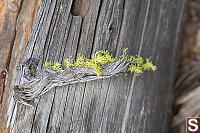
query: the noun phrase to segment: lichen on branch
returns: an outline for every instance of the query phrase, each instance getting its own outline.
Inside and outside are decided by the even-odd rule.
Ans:
[[[43,69],[37,71],[38,59],[32,58],[28,59],[19,66],[22,76],[20,85],[16,85],[14,88],[14,96],[15,101],[23,104],[32,106],[34,99],[44,94],[53,88],[58,87],[64,86],[68,84],[72,84],[80,82],[85,82],[95,80],[108,78],[119,73],[123,73],[124,72],[126,76],[128,71],[132,73],[135,72],[137,76],[141,74],[147,70],[151,70],[156,71],[156,66],[152,64],[151,57],[144,59],[140,55],[132,56],[127,56],[127,48],[123,50],[123,54],[118,58],[115,58],[106,50],[97,51],[94,55],[93,54],[90,60],[83,55],[78,55],[78,56],[75,62],[71,56],[64,60],[64,67],[58,62],[45,62]]]
[[[62,73],[66,70],[71,68],[72,67],[83,67],[92,69],[95,74],[96,72],[96,74],[99,78],[102,74],[101,70],[104,65],[115,61],[117,58],[112,57],[112,55],[106,50],[100,50],[102,51],[97,51],[96,53],[92,55],[91,59],[86,58],[84,55],[79,54],[75,62],[72,57],[72,56],[69,57],[64,60],[65,65],[63,68],[61,64],[57,62],[53,63],[51,61],[49,62],[45,62],[45,67],[47,68],[51,68]],[[128,67],[124,72],[131,72],[131,73],[135,72],[137,76],[141,74],[145,71],[150,70],[154,71],[158,68],[152,63],[151,58],[151,57],[144,59],[140,56],[139,55],[133,56],[128,56],[127,53],[128,48],[124,48],[126,49],[123,49],[123,54],[119,57],[125,59],[130,63]]]

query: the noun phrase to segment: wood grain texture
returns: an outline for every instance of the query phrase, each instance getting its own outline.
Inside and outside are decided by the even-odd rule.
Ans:
[[[123,48],[129,48],[128,55],[134,55],[138,54],[144,57],[152,56],[153,61],[158,67],[157,72],[148,72],[138,77],[133,74],[129,74],[126,80],[123,75],[112,76],[112,78],[71,85],[53,89],[35,101],[37,105],[34,109],[20,104],[13,105],[12,116],[9,131],[14,132],[27,133],[32,132],[65,133],[63,132],[92,133],[96,132],[109,133],[111,132],[116,133],[120,132],[135,133],[154,133],[167,132],[170,117],[172,101],[172,84],[175,72],[177,47],[178,46],[183,14],[185,8],[186,0],[112,0],[89,0],[88,7],[85,13],[84,17],[71,15],[70,11],[73,4],[73,0],[43,0],[41,4],[23,60],[30,58],[40,58],[40,62],[39,69],[42,69],[42,65],[46,60],[57,61],[63,64],[63,60],[71,55],[75,58],[80,52],[88,57],[97,50],[106,49],[110,51],[115,56],[119,56]],[[15,84],[20,84],[20,73],[18,73],[18,77]]]
[[[32,28],[34,21],[34,17],[40,3],[40,0],[6,0],[0,0],[0,55],[0,73],[2,70],[6,70],[7,74],[5,80],[2,80],[3,81],[5,81],[0,83],[0,96],[1,100],[0,105],[0,128],[3,133],[7,131],[6,127],[7,117],[7,111],[10,98],[12,94],[13,87],[17,73],[16,69],[17,65],[19,65],[22,60],[25,50],[28,39],[31,33]],[[2,74],[0,77],[0,81],[1,81]]]
[[[16,20],[18,16],[18,13],[20,9],[22,0],[10,1],[3,0],[1,1],[0,2],[0,47],[1,45],[0,52],[0,73],[1,73],[4,71],[6,72],[6,76],[2,76],[2,74],[1,74],[0,79],[0,105],[2,102],[3,98],[3,94],[5,90],[6,79],[8,71],[9,64],[10,60],[10,56],[12,52],[13,43],[15,36]]]

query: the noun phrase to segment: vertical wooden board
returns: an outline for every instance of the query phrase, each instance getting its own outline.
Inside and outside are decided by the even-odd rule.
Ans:
[[[130,104],[129,115],[127,119],[125,131],[130,132],[166,132],[163,127],[169,124],[170,113],[172,100],[172,88],[171,90],[172,82],[172,75],[175,75],[170,71],[175,68],[172,67],[175,59],[174,51],[178,50],[177,49],[177,39],[180,32],[180,22],[183,15],[183,10],[180,12],[176,11],[184,8],[185,2],[181,1],[162,1],[161,6],[158,17],[160,18],[153,18],[155,17],[152,13],[151,4],[148,17],[146,24],[146,29],[144,29],[144,37],[143,44],[141,50],[141,55],[145,57],[146,56],[152,56],[158,66],[158,70],[150,75],[148,72],[132,81],[134,83],[131,87],[132,91]],[[151,23],[152,18],[154,22],[157,19],[158,19],[158,24],[155,30],[152,21]],[[156,128],[154,126],[155,123],[159,123],[161,125]],[[154,2],[154,7],[159,7],[156,6],[157,2]],[[150,33],[154,31],[156,34]],[[130,125],[138,125],[135,127]],[[153,44],[150,42],[155,41]],[[178,4],[180,6],[174,6]],[[153,37],[156,40],[152,40]],[[164,62],[170,62],[166,64]],[[156,11],[157,8],[153,10]],[[173,14],[173,17],[170,15]]]
[[[99,12],[99,14],[96,29],[93,52],[93,53],[95,52],[94,50],[100,50],[104,49],[108,50],[115,56],[116,51],[115,50],[117,46],[118,42],[118,37],[120,33],[122,21],[123,21],[124,7],[125,1],[123,0],[113,0],[109,1],[102,1],[102,4],[101,9]]]
[[[87,57],[90,57],[92,51],[93,43],[93,39],[95,35],[96,22],[98,21],[99,9],[100,11],[101,4],[101,0],[97,0],[95,1],[89,0],[89,3],[88,8],[84,17],[83,20],[81,28],[79,44],[78,45],[78,52],[79,54],[83,54]]]
[[[48,126],[46,130],[48,131],[46,132],[56,132],[66,130],[68,130],[69,124],[70,126],[70,121],[68,120],[71,120],[70,114],[66,114],[68,110],[69,111],[71,112],[71,108],[69,103],[72,101],[74,93],[76,92],[76,87],[66,86],[56,90],[54,101],[52,107],[51,114],[53,115],[49,115]],[[63,44],[60,46],[64,45],[65,46],[60,54],[63,55],[62,60],[62,62],[64,65],[63,60],[71,55],[75,55],[77,47],[80,29],[81,24],[82,20],[80,17],[72,17],[70,14],[69,19],[72,19],[68,30],[65,31],[65,36],[63,42],[62,40]],[[82,87],[80,91],[82,91],[83,88]],[[73,103],[71,103],[71,106],[73,106]],[[66,123],[67,121],[67,125]]]
[[[89,7],[88,12],[87,14],[86,12],[86,16],[83,21],[81,25],[78,25],[74,22],[76,21],[80,21],[75,17],[73,17],[73,20],[71,24],[70,31],[67,43],[70,43],[68,44],[66,44],[66,50],[64,51],[69,51],[69,52],[64,54],[68,56],[64,56],[65,58],[70,56],[70,54],[76,56],[76,49],[73,48],[70,52],[68,47],[76,47],[77,44],[80,43],[78,49],[80,48],[82,50],[77,51],[77,53],[81,53],[82,52],[86,53],[88,49],[89,48],[85,48],[85,46],[90,45],[93,43],[92,34],[93,36],[95,32],[94,29],[96,24],[93,22],[96,22],[94,15],[95,16],[97,17],[98,11],[98,7],[96,8],[93,7],[99,6],[97,5],[99,4],[92,1],[90,1],[91,9]],[[59,131],[72,130],[72,131],[76,129],[69,129],[74,126],[72,125],[77,125],[77,121],[73,122],[71,114],[72,115],[73,112],[73,114],[75,118],[78,116],[78,123],[79,123],[79,112],[76,111],[74,114],[74,107],[75,109],[74,103],[76,106],[77,102],[82,105],[81,106],[82,110],[85,110],[85,106],[88,106],[83,103],[82,99],[75,100],[75,94],[73,91],[75,90],[70,90],[74,88],[72,87],[70,87],[68,91],[67,99],[66,103],[69,103],[69,105],[64,106],[61,108],[65,108],[63,114],[62,121],[59,121],[59,123],[63,123],[57,128],[50,128],[51,132]],[[82,90],[78,89],[76,89],[76,93],[81,94],[79,93],[84,93],[85,95],[85,91],[83,92]],[[73,35],[74,32],[76,33],[80,32],[80,34],[74,34],[76,35],[74,42],[73,40],[74,36]],[[77,29],[74,28],[76,27],[80,27],[82,24],[83,26],[82,27],[81,31],[79,28]],[[86,85],[80,83],[81,89],[85,89],[81,87],[83,87]],[[88,27],[88,24],[89,24],[94,25]],[[82,38],[83,38],[86,37],[85,40],[81,39]],[[81,43],[83,42],[84,40],[86,44]],[[68,100],[68,97],[72,97],[73,95],[73,98],[69,98]],[[72,42],[70,41],[71,39],[73,44],[70,44]],[[85,98],[88,100],[88,99],[86,96]],[[91,29],[89,28],[93,28],[93,30]],[[91,47],[90,50],[91,51],[92,51]],[[88,56],[91,54],[87,54]],[[65,98],[67,97],[63,97],[63,99]],[[91,18],[91,19],[87,19],[89,18]],[[87,24],[87,25],[85,25],[83,24]],[[73,31],[74,29],[75,29],[75,31]],[[87,102],[86,102],[87,104],[89,103]],[[84,121],[82,120],[80,120],[80,121]],[[77,128],[76,131],[78,131]],[[92,16],[90,15],[93,14]],[[78,35],[78,40],[77,38]],[[65,89],[67,88],[62,88]]]
[[[47,131],[53,132],[57,131],[61,131],[68,130],[71,123],[70,121],[71,119],[70,114],[71,116],[73,112],[74,98],[76,97],[74,97],[76,90],[81,91],[83,90],[78,89],[77,90],[75,86],[67,86],[60,89],[56,90],[53,106],[55,106],[53,110],[52,111],[53,117],[49,117],[49,125],[50,125],[47,129]],[[77,16],[73,17],[70,25],[69,31],[65,31],[69,33],[67,34],[66,35],[66,40],[62,41],[61,46],[63,45],[65,46],[63,52],[65,52],[60,54],[63,55],[62,59],[62,63],[63,65],[63,60],[71,55],[74,55],[74,57],[77,50],[78,41],[80,29],[81,24],[82,20],[80,17],[75,17]],[[66,101],[61,104],[59,104],[59,107],[58,109],[57,106],[56,102],[58,99],[62,101]],[[59,116],[55,113],[54,115],[54,111],[56,112],[59,110],[57,109],[61,110],[62,114]],[[55,128],[55,126],[50,122],[54,122],[55,124],[55,121],[60,124]],[[59,97],[60,92],[63,92],[62,98]],[[58,120],[57,117],[59,117],[60,118]]]
[[[108,87],[107,97],[105,102],[104,109],[102,113],[101,120],[100,132],[120,132],[121,122],[123,120],[124,110],[126,103],[128,92],[129,91],[130,77],[127,77],[126,81],[125,78],[123,74],[120,74],[120,75],[113,77],[112,77]]]
[[[62,52],[63,46],[63,39],[67,37],[64,36],[66,36],[65,32],[69,32],[65,30],[69,30],[68,26],[66,22],[70,17],[69,17],[69,13],[70,9],[72,2],[70,1],[56,1],[58,2],[55,9],[54,15],[56,16],[56,20],[55,25],[51,25],[51,26],[53,29],[52,31],[53,33],[49,44],[47,43],[44,45],[51,45],[49,46],[48,47],[48,52],[47,57],[44,57],[48,60],[51,60],[55,62],[61,62],[63,58],[63,54],[60,53],[61,50]],[[54,100],[55,98],[55,89],[54,91],[50,91],[49,94],[44,95],[44,97],[41,97],[39,102],[37,106],[37,110],[35,115],[34,117],[34,121],[33,125],[32,132],[39,132],[37,131],[43,132],[47,132],[49,124],[50,117],[52,116],[52,112]],[[59,90],[57,91],[61,91],[63,90]],[[47,35],[44,33],[43,33],[43,34]],[[41,52],[40,52],[41,54],[43,53]]]

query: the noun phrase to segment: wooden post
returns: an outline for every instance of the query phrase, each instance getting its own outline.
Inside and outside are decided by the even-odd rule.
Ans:
[[[177,48],[180,36],[182,20],[186,3],[186,0],[94,0],[43,0],[38,11],[36,19],[28,45],[23,60],[30,58],[37,58],[41,59],[39,69],[46,60],[57,61],[63,63],[63,59],[71,55],[75,57],[80,53],[90,57],[92,53],[98,50],[106,49],[111,52],[113,56],[119,56],[123,48],[128,48],[128,55],[140,55],[144,57],[152,57],[153,63],[158,66],[157,72],[148,72],[138,77],[133,74],[129,74],[126,80],[123,75],[112,76],[112,78],[70,85],[54,89],[39,98],[36,102],[36,107],[33,108],[19,104],[14,104],[10,111],[11,117],[9,129],[10,132],[18,132],[22,133],[37,132],[46,133],[63,132],[92,133],[97,132],[106,133],[117,133],[121,132],[134,133],[148,132],[153,133],[167,132],[169,123],[172,104],[172,85],[175,73]],[[20,76],[18,76],[15,84],[20,83]]]

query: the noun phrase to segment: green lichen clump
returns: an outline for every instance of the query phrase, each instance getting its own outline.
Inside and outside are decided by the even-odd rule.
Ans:
[[[65,65],[63,69],[62,65],[58,62],[53,63],[51,62],[45,62],[45,67],[47,68],[51,68],[62,73],[66,70],[64,69],[69,69],[72,67],[84,67],[93,69],[93,71],[98,75],[96,76],[101,76],[101,70],[102,66],[108,63],[113,62],[116,60],[116,59],[112,57],[110,53],[106,50],[100,50],[102,51],[98,51],[93,55],[92,55],[91,59],[86,58],[84,55],[81,55],[79,54],[76,61],[73,60],[71,55],[69,58],[68,58],[64,60]],[[127,59],[127,62],[131,62],[128,68],[125,72],[135,72],[137,76],[141,74],[145,71],[147,70],[151,70],[155,71],[157,68],[156,66],[152,64],[151,57],[145,59],[145,62],[144,59],[140,56],[139,55],[133,56],[128,56],[127,53],[126,54],[128,48],[127,48],[123,50],[123,54],[119,57],[122,58],[125,60]]]

